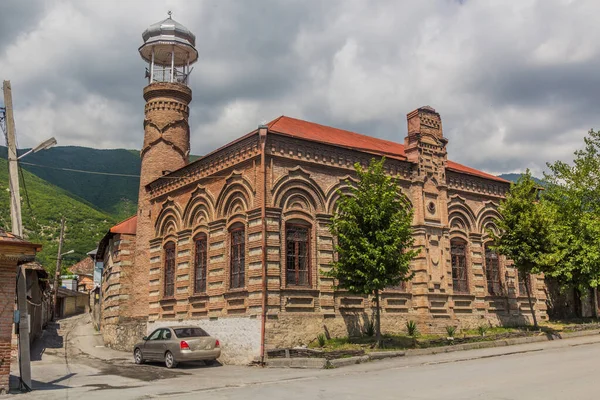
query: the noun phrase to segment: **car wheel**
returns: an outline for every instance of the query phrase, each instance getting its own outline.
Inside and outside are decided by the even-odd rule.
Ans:
[[[134,360],[136,364],[143,364],[144,362],[142,351],[138,348],[136,348],[134,352]]]
[[[169,351],[167,351],[165,355],[165,366],[168,368],[173,368],[177,366],[177,363],[174,358],[173,354]]]
[[[215,359],[211,359],[213,360],[206,360],[204,361],[207,366],[213,366],[217,364],[217,360]]]

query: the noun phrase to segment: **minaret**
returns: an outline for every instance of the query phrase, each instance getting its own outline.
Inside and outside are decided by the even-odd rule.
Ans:
[[[189,85],[190,66],[198,59],[198,53],[195,47],[195,35],[182,25],[172,19],[170,11],[168,18],[152,25],[142,34],[144,43],[139,49],[140,56],[149,64],[146,70],[147,85],[142,92],[146,101],[144,124],[144,141],[141,153],[141,171],[137,218],[136,243],[134,270],[135,277],[131,277],[133,298],[129,300],[131,309],[129,313],[132,317],[146,317],[148,313],[148,276],[150,260],[149,255],[149,242],[154,236],[149,195],[146,190],[146,185],[169,172],[182,168],[188,163],[190,144],[190,137],[188,121],[189,107],[192,97]]]

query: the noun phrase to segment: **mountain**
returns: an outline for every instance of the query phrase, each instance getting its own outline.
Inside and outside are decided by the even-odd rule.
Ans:
[[[517,183],[518,179],[523,175],[519,173],[507,173],[505,174],[498,175],[498,177],[505,179],[509,181]],[[545,184],[543,180],[535,177],[532,177],[535,182],[541,186],[545,186]]]
[[[62,267],[66,267],[85,257],[86,253],[95,248],[98,242],[111,226],[118,222],[115,217],[98,210],[91,204],[85,201],[74,197],[65,190],[49,183],[27,171],[23,171],[21,181],[22,215],[25,238],[33,242],[43,244],[43,249],[37,258],[48,271],[53,272],[55,268],[60,228],[60,218],[65,215],[66,221],[65,240],[63,246],[63,253],[74,249],[74,254],[66,256]],[[0,159],[0,226],[10,231],[10,210],[8,180],[8,167],[6,159]]]
[[[123,219],[136,213],[139,184],[140,159],[138,151],[121,149],[103,150],[72,146],[62,147],[61,146],[30,154],[19,162],[22,168],[36,175],[47,182],[63,189],[72,195],[87,202],[103,212],[113,215],[118,219]],[[69,171],[64,169],[91,171],[112,174],[116,175],[106,175]],[[0,157],[7,159],[7,148],[0,145]],[[20,155],[28,149],[19,150]],[[132,177],[117,175],[134,175]]]
[[[120,221],[136,213],[139,184],[140,163],[139,150],[115,149],[105,150],[74,146],[59,146],[28,155],[20,161],[21,167],[46,181],[67,191],[74,197],[85,201],[102,211],[114,216]],[[7,159],[7,148],[0,145],[0,157]],[[197,160],[200,156],[190,154],[190,162]],[[104,174],[87,173],[78,171],[100,172]],[[17,152],[21,154],[29,149],[22,149]]]

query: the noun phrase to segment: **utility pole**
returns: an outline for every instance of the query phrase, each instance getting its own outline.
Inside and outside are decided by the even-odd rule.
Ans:
[[[23,237],[23,230],[21,216],[20,191],[18,173],[17,149],[15,135],[15,126],[13,113],[12,96],[10,81],[3,81],[3,89],[5,108],[6,134],[8,153],[9,177],[9,185],[11,197],[11,225],[12,233],[20,237]],[[19,313],[19,361],[21,385],[25,386],[25,390],[31,390],[32,385],[31,378],[30,353],[29,320],[27,305],[27,300],[26,269],[19,265],[17,272],[17,305]]]
[[[53,301],[54,307],[53,320],[57,320],[56,319],[58,312],[58,306],[57,302],[58,294],[58,285],[61,271],[62,255],[62,249],[64,237],[65,221],[64,215],[61,219],[61,227],[60,234],[58,251],[56,267],[55,275],[54,280],[54,294]]]
[[[11,195],[11,219],[12,233],[20,237],[23,237],[21,215],[20,191],[18,175],[17,150],[15,135],[15,127],[12,102],[12,93],[10,81],[4,81],[3,85],[6,119],[8,156],[9,172],[9,184]]]

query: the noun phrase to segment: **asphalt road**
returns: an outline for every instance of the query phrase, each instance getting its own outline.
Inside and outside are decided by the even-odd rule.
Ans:
[[[145,399],[158,398],[191,399],[203,398],[218,399],[361,399],[491,399],[559,399],[563,400],[596,399],[600,397],[600,335],[586,337],[498,348],[476,350],[416,357],[406,357],[363,364],[332,370],[263,369],[256,367],[205,367],[202,363],[167,372],[163,366],[157,365],[137,366],[126,360],[103,360],[85,355],[75,349],[43,355],[41,360],[34,362],[32,371],[38,391],[18,396],[19,399],[39,398],[50,399]]]

